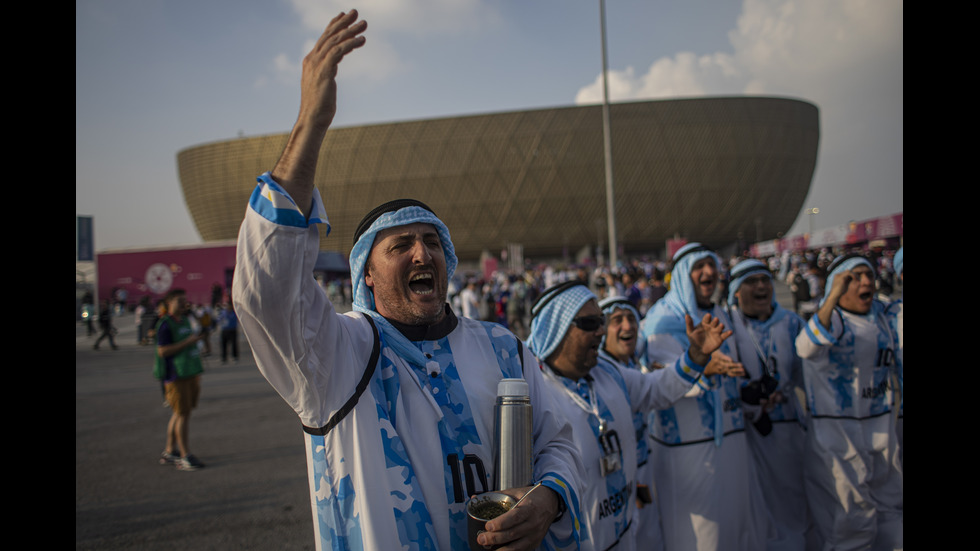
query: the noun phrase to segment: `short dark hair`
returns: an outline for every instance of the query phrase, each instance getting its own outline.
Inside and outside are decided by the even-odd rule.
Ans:
[[[170,290],[163,298],[162,301],[166,304],[174,298],[180,296],[186,296],[186,290],[179,288]]]

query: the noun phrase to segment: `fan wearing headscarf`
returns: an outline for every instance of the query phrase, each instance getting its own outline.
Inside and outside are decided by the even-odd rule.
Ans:
[[[511,332],[496,324],[456,317],[446,303],[448,284],[457,262],[449,231],[429,207],[415,200],[393,200],[371,211],[357,228],[350,259],[355,311],[339,314],[312,276],[319,247],[318,223],[330,229],[323,203],[313,181],[323,139],[336,108],[336,64],[362,43],[366,24],[353,11],[336,16],[304,63],[300,115],[277,165],[259,178],[239,233],[233,300],[260,371],[297,414],[303,424],[317,549],[384,550],[391,549],[448,550],[467,548],[466,498],[490,490],[494,472],[492,443],[497,382],[505,378],[526,378],[533,410],[533,477],[544,485],[516,508],[487,523],[479,543],[491,546],[510,542],[515,549],[577,547],[578,503],[573,487],[582,472],[568,422],[557,416],[552,395],[531,354]],[[529,487],[502,489],[520,498]]]
[[[899,392],[899,411],[896,426],[899,459],[903,462],[904,447],[903,430],[904,406],[904,329],[903,324],[904,296],[902,292],[901,298],[893,301],[888,305],[887,315],[891,326],[896,343],[895,352],[897,384]],[[896,277],[904,290],[904,274],[903,270],[904,256],[904,246],[896,252],[893,262]]]
[[[637,483],[637,447],[634,414],[668,405],[685,394],[699,377],[711,354],[730,334],[717,319],[705,317],[695,330],[692,319],[685,323],[691,344],[687,353],[670,367],[650,374],[624,367],[619,362],[600,359],[600,345],[603,341],[605,317],[597,304],[595,295],[580,281],[571,281],[546,289],[532,307],[531,334],[527,343],[540,361],[541,369],[553,390],[561,411],[572,422],[575,445],[581,455],[586,473],[582,481],[581,504],[584,524],[582,550],[604,550],[616,545],[616,549],[629,550],[637,547],[634,513]],[[644,549],[650,542],[642,541]]]
[[[742,386],[742,403],[749,425],[746,429],[748,443],[761,485],[761,489],[775,529],[774,539],[768,542],[767,549],[793,551],[805,549],[809,521],[802,469],[805,440],[805,409],[798,396],[803,390],[802,362],[796,352],[795,341],[805,322],[795,313],[787,310],[776,302],[771,271],[760,260],[748,259],[740,262],[733,268],[728,300],[734,335],[733,340],[748,378]]]
[[[600,301],[599,305],[606,318],[606,332],[600,348],[600,358],[623,369],[632,369],[647,372],[638,362],[645,353],[645,341],[639,337],[639,321],[641,317],[638,311],[625,296],[610,296]],[[664,547],[659,508],[651,489],[653,473],[648,462],[649,444],[647,436],[649,411],[641,411],[634,414],[634,427],[636,432],[637,450],[637,522],[634,530],[636,542],[642,542],[644,548],[654,551],[662,551]],[[643,350],[638,350],[638,345],[642,345]]]
[[[874,298],[874,268],[866,258],[855,253],[837,257],[830,266],[825,295],[819,309],[796,339],[797,351],[803,359],[804,377],[811,416],[808,433],[808,451],[804,466],[810,510],[826,548],[868,548],[899,549],[903,547],[903,475],[897,452],[892,390],[896,342],[883,305]]]
[[[728,339],[712,357],[703,376],[689,393],[671,407],[658,409],[650,417],[651,453],[650,458],[660,511],[666,548],[704,551],[764,549],[771,527],[746,439],[739,384],[734,376],[744,374],[732,339]],[[641,332],[647,341],[647,361],[671,364],[689,345],[683,326],[685,315],[698,320],[707,313],[722,321],[727,328],[733,327],[725,311],[710,301],[718,285],[719,260],[716,254],[698,243],[690,243],[677,251],[673,258],[670,289],[641,322]]]

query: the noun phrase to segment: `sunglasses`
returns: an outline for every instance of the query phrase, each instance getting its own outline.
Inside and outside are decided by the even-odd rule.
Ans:
[[[588,332],[594,332],[605,325],[605,317],[601,315],[593,315],[589,316],[584,316],[572,319],[572,323],[579,329]]]

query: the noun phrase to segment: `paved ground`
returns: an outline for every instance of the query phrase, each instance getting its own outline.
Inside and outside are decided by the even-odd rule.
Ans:
[[[87,336],[84,326],[76,325],[76,550],[139,550],[297,550],[314,548],[312,521],[301,427],[296,416],[259,374],[243,337],[240,363],[221,364],[217,337],[212,337],[213,355],[206,360],[200,405],[191,418],[191,451],[208,466],[200,471],[184,472],[157,464],[171,410],[163,406],[159,385],[152,377],[153,349],[137,345],[133,315],[116,318],[118,350],[112,351],[104,340],[99,351],[91,349],[95,338]],[[777,296],[782,304],[793,305],[787,287],[777,282]]]
[[[165,430],[171,411],[163,405],[159,383],[152,378],[153,349],[137,345],[132,315],[117,318],[119,350],[113,351],[104,340],[97,352],[81,324],[76,327],[76,550],[270,550],[314,549],[312,518],[301,427],[294,413],[260,375],[246,345],[239,363],[220,364],[220,353],[206,360],[200,403],[191,420],[191,451],[208,466],[196,472],[184,472],[156,463],[165,442]],[[218,353],[215,336],[212,345]]]

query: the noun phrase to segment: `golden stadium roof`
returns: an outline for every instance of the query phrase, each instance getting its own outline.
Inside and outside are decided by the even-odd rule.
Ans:
[[[607,246],[604,149],[601,105],[500,113],[329,129],[324,142],[315,183],[325,202],[332,230],[321,242],[321,249],[349,253],[354,230],[365,213],[385,201],[409,197],[424,201],[447,223],[460,260],[476,260],[484,249],[497,253],[511,244],[521,244],[526,257],[552,257],[590,245]],[[715,245],[727,244],[741,237],[750,241],[774,238],[791,227],[807,194],[815,167],[819,138],[818,110],[813,104],[795,99],[760,97],[725,97],[616,103],[609,106],[618,240],[624,254],[657,251],[674,235]],[[288,133],[202,144],[179,151],[177,158],[184,198],[204,241],[235,239],[257,175],[272,169],[284,147]]]

